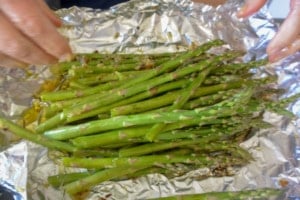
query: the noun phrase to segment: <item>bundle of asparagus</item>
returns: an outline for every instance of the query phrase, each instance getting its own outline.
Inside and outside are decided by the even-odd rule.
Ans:
[[[211,49],[224,44],[221,40],[214,40],[186,52],[146,55],[118,54],[102,54],[98,53],[78,55],[74,61],[51,66],[54,78],[45,83],[34,99],[33,106],[24,113],[22,120],[17,124],[1,116],[0,127],[8,130],[23,138],[45,146],[52,150],[62,151],[62,156],[55,157],[55,161],[62,164],[66,167],[85,168],[86,172],[63,174],[49,177],[49,183],[56,187],[61,187],[71,195],[79,194],[104,181],[132,178],[152,173],[160,173],[170,177],[182,175],[190,170],[205,167],[210,168],[215,176],[231,175],[226,168],[244,166],[252,160],[252,156],[238,145],[249,138],[254,128],[263,128],[271,126],[262,120],[262,115],[265,109],[289,116],[294,116],[284,109],[291,102],[295,101],[299,95],[278,101],[275,97],[281,94],[282,90],[274,89],[266,90],[266,86],[277,79],[273,77],[254,79],[249,70],[265,64],[265,60],[244,63],[240,61],[241,52],[228,49],[217,55],[212,53]],[[188,167],[178,167],[179,163]]]

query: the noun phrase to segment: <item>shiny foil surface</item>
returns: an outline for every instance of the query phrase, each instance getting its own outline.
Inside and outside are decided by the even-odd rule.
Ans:
[[[242,4],[240,0],[230,0],[225,4],[215,8],[210,6],[185,0],[132,0],[105,11],[74,7],[56,11],[66,25],[59,31],[69,38],[72,49],[77,53],[86,53],[96,51],[102,52],[145,53],[172,52],[185,49],[192,45],[197,45],[216,38],[222,39],[229,44],[231,48],[246,51],[245,60],[261,59],[266,57],[265,50],[266,46],[277,30],[277,24],[268,13],[268,8],[264,7],[261,11],[248,19],[242,20],[236,18],[235,13]],[[137,199],[147,199],[173,195],[201,193],[215,191],[237,191],[269,187],[282,189],[286,190],[284,199],[295,200],[300,198],[300,118],[300,100],[292,104],[287,108],[298,116],[294,119],[290,120],[277,114],[266,112],[264,116],[265,120],[273,124],[273,128],[263,129],[256,132],[254,136],[241,145],[253,155],[255,161],[240,169],[231,169],[235,176],[211,177],[209,169],[197,169],[177,178],[169,179],[159,174],[152,174],[132,180],[127,180],[116,182],[107,181],[93,188],[91,193],[85,199],[89,200],[104,199],[110,200]],[[26,141],[14,142],[14,137],[10,134],[0,132],[0,194],[7,190],[16,199],[51,200],[70,199],[62,190],[54,189],[47,184],[47,177],[61,172],[70,171],[74,169],[65,169],[58,163],[53,163],[47,149]],[[37,91],[40,84],[49,74],[46,66],[30,67],[31,74],[25,73],[21,70],[9,68],[0,68],[0,102],[1,114],[13,119],[18,118],[22,110],[30,105],[33,93]],[[264,76],[270,74],[279,76],[275,87],[285,88],[286,92],[283,98],[300,92],[300,52],[255,72],[257,76]]]

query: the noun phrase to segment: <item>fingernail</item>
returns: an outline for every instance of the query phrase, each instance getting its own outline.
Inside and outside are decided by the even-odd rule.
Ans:
[[[288,52],[286,50],[282,50],[280,51],[272,52],[269,56],[269,61],[272,62],[276,62],[282,59],[288,55]]]
[[[69,53],[63,55],[59,58],[59,62],[62,62],[71,61],[73,57],[73,55]]]
[[[11,63],[7,65],[0,65],[0,66],[4,67],[8,67],[19,68],[24,69],[28,67],[30,65],[23,63]]]
[[[237,17],[243,17],[245,14],[246,9],[247,11],[247,5],[244,5],[242,8],[241,7],[237,13]]]
[[[21,68],[26,68],[30,65],[23,63],[18,63],[17,62],[16,67]]]
[[[11,67],[22,68],[26,68],[30,65],[22,62],[15,61],[11,61],[13,62],[7,62],[7,67]]]

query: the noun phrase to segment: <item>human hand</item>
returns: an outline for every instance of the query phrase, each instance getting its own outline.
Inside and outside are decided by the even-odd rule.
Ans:
[[[269,43],[267,48],[267,52],[270,62],[275,62],[279,60],[300,50],[300,0],[290,0],[290,10],[288,15],[280,27],[278,31],[274,37]],[[237,14],[237,16],[243,18],[249,16],[257,11],[265,4],[267,0],[246,0],[245,4],[240,10]]]
[[[48,7],[43,0],[0,0],[0,66],[10,66],[23,67],[29,64],[35,64],[37,65],[54,63],[60,60],[66,60],[71,59],[72,55],[67,39],[60,35],[57,29],[61,24],[60,20]]]

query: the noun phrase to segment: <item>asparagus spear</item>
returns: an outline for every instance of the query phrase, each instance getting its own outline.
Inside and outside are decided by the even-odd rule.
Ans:
[[[120,72],[135,70],[139,66],[137,63],[119,64],[110,64],[110,65],[99,63],[99,60],[96,60],[94,65],[92,62],[88,62],[88,65],[90,65],[86,67],[74,68],[69,70],[68,73],[70,75],[73,77],[79,77],[83,75],[90,74],[105,73],[109,73],[117,71],[121,71]]]
[[[138,137],[140,141],[145,142],[144,135],[145,137],[145,132],[152,126],[147,125],[143,126],[131,127],[118,130],[114,130],[98,134],[87,136],[78,137],[70,140],[74,145],[80,148],[90,148],[99,147],[111,144],[115,144],[123,142],[127,142],[136,141]],[[217,128],[211,128],[203,129],[201,126],[214,124],[219,125],[219,124],[234,125],[240,122],[245,120],[244,118],[231,116],[230,118],[216,118],[215,116],[204,118],[197,118],[184,120],[179,122],[166,125],[163,131],[161,139],[165,141],[167,137],[170,140],[175,139],[179,137],[184,138],[194,138],[194,136],[189,133],[185,137],[181,136],[180,132],[186,132],[181,130],[176,131],[180,133],[177,135],[175,135],[174,132],[170,132],[173,130],[180,129],[187,127],[194,126],[200,126],[198,134],[203,134],[209,132],[217,132]]]
[[[68,183],[74,182],[75,181],[89,176],[95,173],[96,172],[92,172],[86,171],[88,172],[80,172],[65,174],[61,174],[53,176],[49,176],[47,180],[48,180],[48,183],[52,185],[54,187],[59,187]]]
[[[99,85],[94,87],[84,88],[86,89],[73,90],[69,90],[63,91],[65,90],[61,90],[54,92],[45,92],[40,94],[40,99],[44,101],[55,101],[68,99],[80,97],[90,95],[111,89],[120,85],[121,85],[127,81],[122,80],[124,81],[111,82],[107,82],[109,83]]]
[[[152,67],[157,66],[167,61],[172,57],[176,57],[182,54],[186,53],[186,51],[182,51],[184,52],[173,53],[150,55],[136,54],[132,54],[129,56],[125,56],[122,54],[113,54],[112,58],[108,53],[105,57],[104,53],[100,56],[91,56],[91,54],[79,55],[79,57],[84,57],[78,60],[84,60],[82,65],[76,64],[80,67],[73,67],[69,68],[68,67],[69,71],[68,75],[75,76],[75,77],[84,75],[88,74],[103,73],[109,73],[117,71],[140,70],[154,68]],[[93,54],[96,55],[98,54]]]
[[[121,167],[137,167],[144,166],[148,167],[152,166],[156,164],[179,163],[186,163],[213,164],[215,161],[208,156],[194,156],[196,157],[190,155],[186,156],[177,156],[171,155],[165,154],[167,155],[154,155],[134,157],[122,158],[115,158],[117,157],[109,158],[85,158],[63,157],[62,161],[65,166],[72,167],[76,167],[90,169],[114,168]]]
[[[53,128],[55,128],[60,124],[65,122],[66,121],[66,117],[64,113],[62,112],[55,115],[46,121],[38,125],[35,130],[37,134],[38,133],[42,133],[46,130]]]
[[[163,142],[149,143],[142,145],[136,146],[129,148],[120,149],[119,152],[119,157],[128,157],[146,155],[152,153],[158,152],[175,148],[183,146],[198,144],[198,145],[202,144],[202,145],[218,139],[221,137],[217,134],[215,135],[206,137],[198,139],[192,140],[184,140],[172,142]]]
[[[237,91],[237,90],[232,89],[234,90],[220,91],[215,94],[203,96],[199,98],[193,99],[185,104],[183,107],[183,109],[193,109],[199,107],[207,106],[208,105],[212,105],[228,98],[238,92]]]
[[[245,73],[245,74],[249,73],[249,71],[250,69],[260,67],[266,65],[268,61],[265,59],[260,59],[262,60],[253,61],[245,63],[231,63],[225,67],[216,69],[212,71],[212,74],[216,75],[233,74],[241,74]]]
[[[114,179],[115,178],[124,176],[128,174],[133,174],[133,173],[142,169],[147,168],[147,166],[141,166],[137,167],[131,167],[133,168],[124,167],[114,168],[102,170],[91,175],[73,182],[66,184],[63,188],[68,194],[72,195],[89,190],[92,187],[102,182]]]
[[[75,57],[74,61],[68,62],[62,62],[51,66],[50,70],[55,74],[61,75],[62,74],[69,70],[70,70],[76,66],[75,68],[86,68],[87,63],[90,66],[95,67],[99,64],[103,64],[108,65],[113,63],[117,64],[122,63],[130,64],[128,63],[134,63],[138,64],[139,63],[144,59],[145,59],[146,55],[129,54],[123,55],[125,54],[101,54],[97,52],[98,53],[83,54],[79,54]],[[165,56],[154,56],[150,55],[153,59],[158,58],[162,58]],[[112,69],[113,71],[116,69]]]
[[[71,140],[72,143],[76,146],[82,148],[87,148],[100,147],[105,145],[114,144],[126,141],[130,142],[133,141],[146,142],[143,138],[144,134],[145,136],[145,131],[149,129],[151,127],[149,126],[140,126],[142,127],[137,127],[107,132],[100,134],[88,136],[80,137]],[[187,138],[191,139],[196,138],[201,135],[201,134],[206,135],[213,132],[213,130],[209,128],[203,128],[205,129],[195,130],[182,130],[164,132],[160,138],[159,136],[159,140],[167,140],[172,141],[178,139],[187,139]]]
[[[82,148],[90,148],[99,147],[107,145],[114,144],[122,142],[130,141],[134,138],[138,138],[144,136],[145,132],[149,126],[137,126],[139,127],[135,127],[118,130],[115,130],[99,134],[88,136],[82,137],[78,137],[71,140],[72,143],[76,146]]]
[[[234,135],[236,133],[246,129],[249,128],[250,124],[249,123],[245,123],[240,125],[232,127],[224,127],[223,130],[214,129],[212,128],[210,134],[207,135],[193,140],[183,140],[177,141],[171,142],[173,141],[164,142],[148,143],[140,145],[127,148],[120,149],[119,152],[119,157],[124,157],[137,156],[144,155],[152,153],[184,146],[193,145],[197,144],[201,146],[209,143],[213,141],[218,141],[223,140],[230,135]]]
[[[148,70],[143,70],[141,71],[130,71],[122,72],[116,71],[112,73],[104,73],[93,75],[86,76],[81,78],[74,78],[69,81],[71,82],[75,82],[84,85],[91,86],[102,83],[106,83],[106,82],[122,80],[130,78],[134,78],[134,77],[143,73],[147,73]]]
[[[109,149],[99,148],[96,148],[92,149],[79,149],[71,154],[75,157],[93,157],[91,156],[98,157],[114,157],[118,156],[118,151]]]
[[[63,187],[69,194],[74,195],[88,190],[92,187],[102,182],[118,178],[118,177],[122,177],[126,175],[131,175],[143,169],[144,169],[148,168],[146,163],[145,165],[141,164],[141,165],[133,167],[127,167],[129,166],[123,167],[119,167],[111,168],[99,171],[91,175],[78,180],[67,184]],[[208,162],[211,163],[211,159],[209,159]]]
[[[219,76],[215,75],[211,75],[206,78],[203,83],[203,85],[214,85],[222,83],[237,81],[243,79],[248,79],[252,76],[254,75],[250,74],[247,74],[242,76],[233,74],[228,75],[224,74],[226,75]],[[225,66],[224,66],[222,67],[227,67]]]
[[[49,138],[42,135],[38,135],[16,124],[2,116],[0,116],[0,128],[4,130],[7,130],[20,137],[38,144],[42,145],[51,149],[55,149],[67,152],[76,152],[77,150],[78,149],[69,143],[54,140]]]

